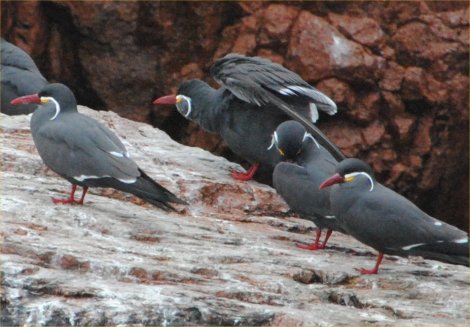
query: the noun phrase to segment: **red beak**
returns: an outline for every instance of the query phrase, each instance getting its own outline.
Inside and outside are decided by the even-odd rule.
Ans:
[[[10,103],[14,105],[27,104],[33,103],[40,104],[41,102],[41,100],[38,94],[31,94],[33,95],[28,95],[20,97],[13,99]]]
[[[176,103],[176,96],[174,95],[168,95],[166,96],[160,97],[153,101],[153,104],[162,105],[175,105]]]
[[[344,177],[340,176],[338,173],[330,177],[322,183],[319,187],[319,189],[323,189],[330,186],[335,184],[344,182]]]

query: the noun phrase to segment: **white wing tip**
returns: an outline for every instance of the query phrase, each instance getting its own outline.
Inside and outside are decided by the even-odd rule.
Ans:
[[[325,105],[321,108],[322,110],[323,111],[330,115],[333,115],[337,113],[337,106],[335,102],[327,96],[325,94],[325,99],[327,103],[326,105]]]
[[[319,116],[316,104],[312,102],[309,105],[310,113],[311,117],[311,121],[314,123],[318,120]]]

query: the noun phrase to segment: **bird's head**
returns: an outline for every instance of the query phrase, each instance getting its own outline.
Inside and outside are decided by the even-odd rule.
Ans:
[[[59,113],[67,111],[76,111],[77,102],[75,97],[72,91],[68,87],[63,84],[57,83],[53,83],[45,86],[39,93],[35,94],[28,95],[22,96],[12,100],[11,104],[15,105],[28,104],[32,104],[47,105],[52,103],[55,109],[55,113],[50,120],[55,119]]]
[[[372,169],[368,164],[363,161],[356,158],[347,158],[340,162],[335,169],[336,173],[330,177],[321,184],[319,188],[322,189],[340,183],[345,183],[354,181],[358,176],[362,176],[367,178],[371,184],[370,191],[372,191],[374,186],[374,175]]]
[[[286,159],[295,159],[302,151],[303,145],[308,139],[312,139],[318,147],[318,144],[314,138],[308,133],[306,131],[303,125],[296,121],[290,120],[282,123],[278,126],[273,134],[271,144],[268,148],[268,150],[275,146],[277,150],[282,157]]]
[[[193,106],[191,94],[195,93],[198,89],[198,85],[204,82],[197,80],[189,80],[181,83],[178,90],[177,95],[168,95],[160,97],[153,101],[153,104],[160,105],[175,105],[179,113],[185,117],[190,118],[193,110]]]
[[[155,100],[154,100],[153,104],[160,105],[176,105],[177,110],[181,113],[184,117],[189,118],[190,115],[192,110],[192,101],[190,97],[180,94],[176,94],[178,95],[168,95],[160,97]]]

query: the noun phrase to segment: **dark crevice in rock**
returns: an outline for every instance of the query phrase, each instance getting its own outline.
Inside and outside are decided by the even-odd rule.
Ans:
[[[82,104],[98,110],[106,109],[103,102],[83,74],[79,53],[81,45],[81,36],[74,24],[74,20],[69,10],[59,4],[45,1],[41,3],[41,8],[48,22],[48,40],[54,39],[59,42],[53,45],[50,40],[46,45],[49,55],[59,56],[54,59],[59,65],[59,69],[51,67],[52,61],[43,60],[41,70],[47,72],[53,71],[53,74],[48,76],[49,81],[54,81],[67,84],[74,92],[78,102]]]

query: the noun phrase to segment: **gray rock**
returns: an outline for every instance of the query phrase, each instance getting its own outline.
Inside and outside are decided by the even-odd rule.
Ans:
[[[295,248],[294,241],[308,242],[313,239],[311,223],[285,214],[287,209],[272,188],[255,182],[242,183],[231,180],[227,170],[240,167],[200,149],[177,144],[164,133],[147,125],[123,119],[114,113],[93,111],[80,106],[80,111],[102,121],[119,134],[133,157],[148,174],[191,204],[177,213],[165,213],[129,195],[106,189],[92,189],[83,206],[53,204],[50,198],[68,194],[69,185],[43,165],[34,147],[29,131],[29,116],[0,116],[2,149],[1,164],[2,256],[1,325],[343,325],[468,325],[469,289],[469,268],[416,258],[408,259],[386,256],[378,276],[359,276],[353,267],[373,266],[375,258],[372,250],[341,234],[334,235],[328,249],[318,253]]]

